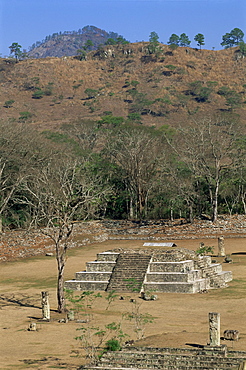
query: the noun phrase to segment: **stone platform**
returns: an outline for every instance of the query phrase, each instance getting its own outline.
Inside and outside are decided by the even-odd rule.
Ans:
[[[195,252],[186,249],[174,248],[171,250],[166,250],[158,249],[144,250],[145,249],[134,250],[125,250],[117,249],[97,254],[97,260],[86,263],[86,271],[77,272],[74,279],[65,282],[65,289],[84,291],[91,291],[98,290],[103,291],[130,292],[154,292],[187,293],[191,294],[205,291],[211,289],[226,287],[227,282],[232,281],[232,273],[229,271],[222,271],[222,265],[218,263],[211,263],[211,256],[197,256]]]

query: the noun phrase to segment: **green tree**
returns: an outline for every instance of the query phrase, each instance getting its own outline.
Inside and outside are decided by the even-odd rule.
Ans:
[[[225,47],[225,48],[229,48],[240,44],[238,43],[243,42],[243,40],[244,34],[242,30],[238,28],[234,28],[230,33],[226,33],[226,34],[222,36],[222,41],[221,45]]]
[[[13,42],[10,47],[9,45],[10,53],[10,54],[14,54],[14,56],[17,62],[21,57],[22,55],[22,49],[21,51],[22,46],[16,42],[14,42]]]
[[[182,48],[183,45],[183,47],[187,47],[190,46],[191,42],[189,39],[189,37],[184,33],[182,33],[179,38],[179,44]]]
[[[86,51],[83,49],[78,49],[77,52],[77,59],[82,60],[86,60]]]
[[[179,41],[180,39],[178,35],[176,34],[172,34],[169,39],[168,44],[170,45],[174,45],[179,46]]]
[[[129,44],[129,40],[128,42],[123,36],[119,36],[118,38],[117,36],[116,43],[119,44],[123,44],[124,45]]]
[[[154,31],[150,33],[149,40],[148,50],[149,54],[155,54],[160,51],[159,44],[159,38],[158,34]]]
[[[159,38],[158,34],[154,31],[153,30],[150,34],[149,38],[149,42],[152,43],[153,43],[157,44],[159,41],[158,42]]]
[[[239,45],[239,49],[242,56],[245,57],[246,55],[246,43],[242,41],[237,45]]]
[[[92,49],[94,45],[92,41],[93,40],[88,39],[85,43],[83,47],[84,50],[92,50]]]
[[[112,38],[108,38],[108,39],[105,43],[105,45],[116,45],[117,43],[117,41],[116,40]]]
[[[204,39],[204,35],[200,33],[198,33],[194,38],[194,39],[197,43],[197,44],[200,48],[201,51],[201,46],[205,45]]]
[[[98,90],[93,89],[89,88],[87,88],[87,90],[86,88],[84,92],[88,97],[88,99],[92,99],[96,97],[98,94]]]

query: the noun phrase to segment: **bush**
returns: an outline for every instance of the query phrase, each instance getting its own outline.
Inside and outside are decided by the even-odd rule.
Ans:
[[[108,351],[117,351],[121,350],[121,346],[119,341],[116,339],[111,339],[107,341],[106,344],[105,350]]]
[[[12,107],[14,102],[16,101],[14,100],[7,100],[6,102],[5,100],[4,107],[7,108],[11,108]]]
[[[39,99],[43,98],[44,94],[45,94],[44,91],[43,91],[40,89],[39,89],[35,91],[32,96],[33,99]]]
[[[98,94],[98,90],[93,89],[89,88],[88,88],[84,91],[85,93],[88,97],[88,99],[92,99],[96,97]]]
[[[209,254],[209,253],[212,254],[214,253],[214,246],[205,246],[204,243],[201,243],[199,248],[196,250],[196,254],[199,255],[203,256]]]
[[[19,121],[24,122],[25,122],[30,118],[32,117],[32,113],[31,113],[28,111],[23,111],[25,112],[20,112]]]

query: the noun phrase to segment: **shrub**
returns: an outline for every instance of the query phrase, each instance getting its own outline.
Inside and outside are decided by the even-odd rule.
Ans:
[[[32,113],[31,113],[28,111],[22,111],[24,112],[20,112],[19,121],[24,122],[25,122],[30,118],[32,117]]]
[[[117,351],[121,350],[121,346],[119,340],[113,338],[109,340],[106,343],[106,345],[105,350],[108,351]]]
[[[84,91],[85,93],[88,97],[88,99],[92,99],[96,97],[98,94],[98,90],[93,89],[89,88],[88,88]]]
[[[14,104],[15,100],[7,100],[6,102],[5,100],[4,106],[5,108],[9,108],[13,106],[13,102]]]
[[[140,114],[135,112],[136,113],[129,113],[128,118],[130,121],[141,121],[141,116]]]
[[[209,254],[209,253],[212,254],[214,253],[214,246],[205,246],[204,243],[201,243],[199,248],[196,250],[196,254],[199,255],[203,256]]]
[[[176,68],[176,66],[169,64],[171,65],[166,65],[164,66],[170,70],[175,70]]]
[[[220,95],[225,96],[230,94],[231,92],[230,88],[226,86],[222,86],[218,91],[217,93]]]
[[[209,97],[212,92],[212,89],[209,87],[203,86],[203,82],[201,81],[196,81],[189,83],[189,88],[187,92],[189,95],[193,95],[194,96],[196,101],[199,102],[204,102],[208,101]]]
[[[40,89],[39,89],[35,91],[32,96],[33,99],[39,99],[43,98],[43,97],[45,93],[45,92]]]
[[[50,81],[46,87],[45,85],[44,91],[44,95],[48,96],[52,95],[53,83],[51,82]]]

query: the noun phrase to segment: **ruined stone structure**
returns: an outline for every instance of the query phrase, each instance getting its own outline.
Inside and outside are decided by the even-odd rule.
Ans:
[[[65,289],[84,291],[89,290],[97,290],[125,292],[141,291],[150,292],[198,293],[209,289],[225,287],[227,282],[232,281],[232,275],[230,271],[223,272],[221,264],[217,263],[211,263],[211,256],[197,256],[195,252],[190,250],[177,248],[170,250],[159,249],[135,250],[116,249],[98,254],[96,261],[86,263],[86,271],[77,272],[74,279],[65,282]]]
[[[244,369],[244,365],[246,360],[246,352],[234,351],[229,351],[226,346],[213,347],[212,348],[208,347],[194,348],[136,348],[124,348],[120,351],[106,352],[97,364],[91,364],[81,367],[88,370],[109,370],[116,369],[120,370],[147,369],[153,369],[172,370],[176,369],[189,370],[191,369],[196,370],[223,370]]]

